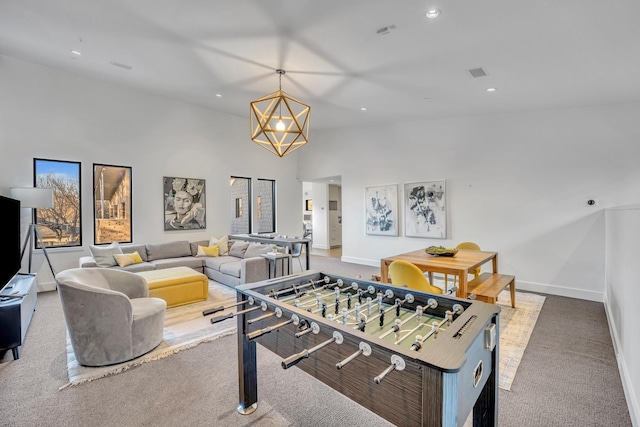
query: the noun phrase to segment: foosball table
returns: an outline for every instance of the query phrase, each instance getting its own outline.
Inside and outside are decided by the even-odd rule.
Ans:
[[[213,323],[236,316],[238,325],[239,413],[248,414],[258,408],[256,342],[283,358],[280,365],[285,369],[296,366],[361,405],[398,426],[461,426],[473,410],[473,426],[497,426],[497,392],[499,337],[499,308],[495,305],[443,295],[429,294],[412,289],[334,275],[322,272],[309,271],[298,274],[237,287],[237,303],[202,313],[207,314],[235,307],[235,312],[223,313],[211,319]]]

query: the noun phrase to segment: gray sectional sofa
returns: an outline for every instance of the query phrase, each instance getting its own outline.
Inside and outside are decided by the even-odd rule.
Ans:
[[[91,246],[91,255],[81,257],[79,261],[79,267],[102,267],[115,268],[133,272],[146,271],[181,266],[186,266],[205,274],[211,279],[232,287],[239,285],[268,279],[269,273],[269,267],[268,260],[259,255],[271,251],[271,246],[254,243],[236,241],[228,248],[221,249],[221,254],[216,257],[198,256],[198,246],[209,246],[210,242],[205,240],[196,242],[176,241],[157,244],[131,244],[100,246]],[[124,254],[132,254],[138,252],[141,262],[120,267],[113,255]]]

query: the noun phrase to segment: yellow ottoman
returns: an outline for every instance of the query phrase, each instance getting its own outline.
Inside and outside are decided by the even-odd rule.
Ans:
[[[168,308],[206,300],[208,295],[208,278],[203,274],[197,272],[191,268],[187,267],[174,267],[169,268],[135,273],[146,279],[149,287],[149,296],[160,298],[166,301]]]

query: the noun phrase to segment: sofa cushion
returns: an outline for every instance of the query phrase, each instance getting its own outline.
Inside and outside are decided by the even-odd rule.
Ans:
[[[198,246],[208,247],[209,246],[209,240],[200,240],[202,241],[191,242],[190,245],[191,252],[191,256],[197,256],[198,252]]]
[[[130,265],[120,268],[122,270],[135,273],[137,272],[146,271],[151,271],[156,269],[156,266],[154,264],[147,262],[141,262],[143,263],[138,263]],[[120,267],[115,267],[118,268]]]
[[[229,256],[231,256],[239,258],[244,258],[245,251],[246,251],[249,246],[250,242],[239,241],[235,241],[229,250]]]
[[[188,267],[192,268],[202,273],[203,269],[203,260],[206,258],[184,257],[179,257],[177,258],[170,258],[160,259],[153,261],[153,263],[157,270],[162,269],[181,266]]]
[[[224,274],[238,278],[240,278],[241,272],[241,261],[237,261],[235,262],[229,262],[221,265],[219,271]]]
[[[144,262],[148,261],[147,256],[146,246],[143,244],[137,244],[135,245],[121,245],[120,248],[122,249],[122,253],[131,253],[138,252],[138,253]]]
[[[148,261],[153,261],[167,258],[184,257],[191,256],[191,249],[188,241],[175,241],[159,244],[150,244],[146,245]]]
[[[268,252],[272,249],[271,245],[264,244],[258,243],[250,243],[244,254],[244,258],[250,258],[259,256]]]
[[[216,245],[220,247],[220,255],[228,255],[229,247],[229,243],[228,236],[225,235],[219,239],[215,237],[211,237],[208,246],[214,246]]]
[[[98,267],[110,267],[118,265],[113,255],[116,254],[122,254],[122,250],[119,246],[117,242],[115,242],[107,246],[90,246],[90,251]]]
[[[237,257],[227,256],[212,257],[202,258],[206,267],[216,271],[220,271],[222,265],[229,263],[240,263],[240,261]]]

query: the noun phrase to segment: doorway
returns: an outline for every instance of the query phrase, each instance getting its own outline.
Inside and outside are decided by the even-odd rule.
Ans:
[[[303,182],[302,188],[303,194],[303,221],[305,233],[308,233],[311,240],[311,254],[336,258],[341,258],[342,254],[342,207],[341,176],[334,176]]]

